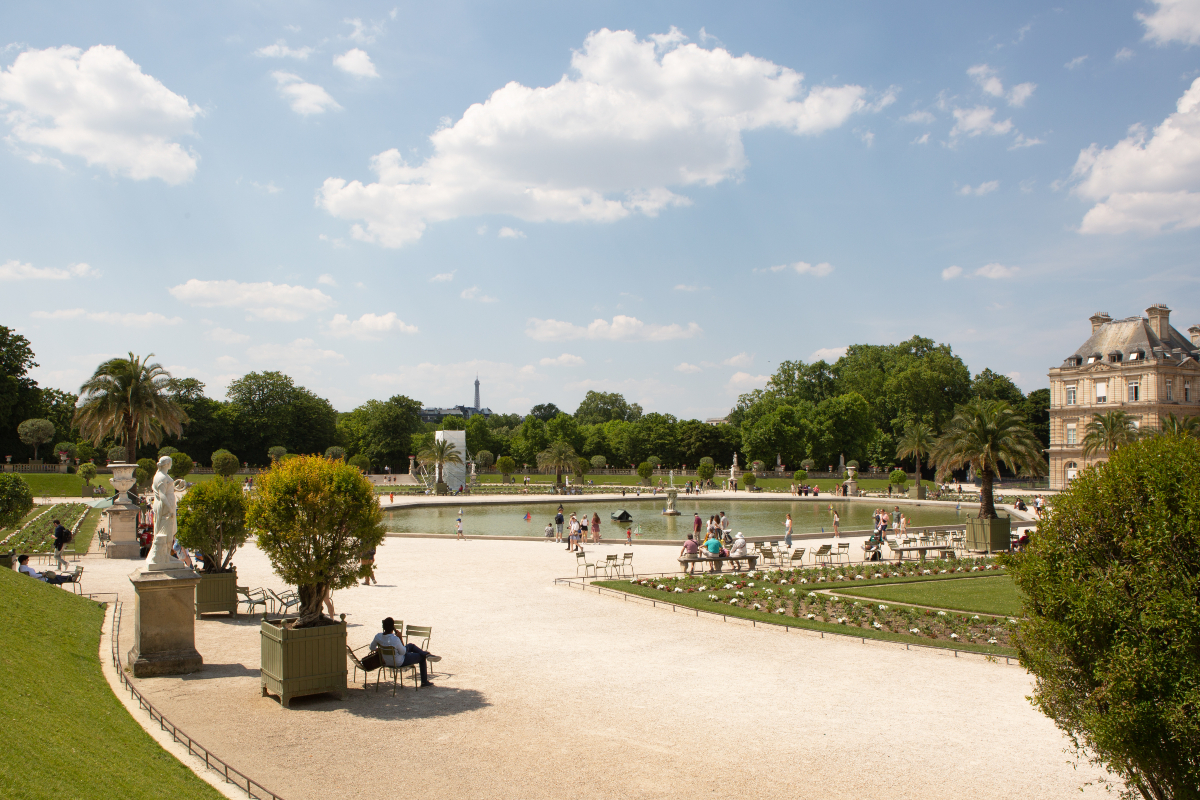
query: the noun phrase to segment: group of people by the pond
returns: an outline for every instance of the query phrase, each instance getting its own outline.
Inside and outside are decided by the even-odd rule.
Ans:
[[[793,483],[790,487],[790,494],[793,496],[819,496],[819,486],[815,485],[799,484]]]
[[[592,514],[590,521],[586,513],[579,517],[573,512],[566,516],[562,505],[558,505],[554,519],[546,525],[545,534],[547,539],[553,538],[554,543],[564,543],[564,526],[568,551],[581,550],[583,541],[587,539],[590,532],[592,543],[599,543],[601,521],[597,512]],[[627,531],[627,538],[631,531]]]

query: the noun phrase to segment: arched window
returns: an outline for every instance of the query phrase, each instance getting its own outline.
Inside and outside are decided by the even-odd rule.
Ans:
[[[1078,467],[1076,463],[1072,461],[1066,463],[1064,467],[1065,473],[1065,480],[1069,483],[1078,475]]]

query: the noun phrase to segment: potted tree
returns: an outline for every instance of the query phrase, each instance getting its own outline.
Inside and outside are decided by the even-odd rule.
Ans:
[[[200,553],[200,581],[195,588],[195,615],[198,620],[203,613],[226,611],[232,616],[236,616],[238,603],[236,570],[231,563],[232,555],[248,538],[245,521],[247,506],[246,495],[236,481],[223,477],[218,477],[210,481],[198,484],[189,489],[178,505],[178,526],[176,538],[183,547]]]
[[[261,655],[261,682],[263,694],[276,694],[285,708],[292,697],[330,692],[340,696],[346,689],[346,627],[344,619],[334,621],[321,613],[326,592],[354,585],[360,572],[360,554],[378,546],[384,535],[382,513],[369,480],[357,469],[341,461],[312,455],[279,460],[258,477],[247,511],[247,525],[255,534],[258,547],[268,556],[278,576],[296,587],[300,602],[296,618],[262,621],[260,627]]]

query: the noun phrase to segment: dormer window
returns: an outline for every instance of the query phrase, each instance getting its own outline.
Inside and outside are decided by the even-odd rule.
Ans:
[[[1108,361],[1111,363],[1120,363],[1122,360],[1122,354],[1119,352],[1111,352],[1108,357]]]
[[[1144,360],[1145,358],[1145,354],[1143,350],[1138,350],[1130,353],[1127,359],[1131,361]]]
[[[1086,362],[1089,364],[1096,363],[1102,360],[1102,357],[1098,354],[1090,355]]]

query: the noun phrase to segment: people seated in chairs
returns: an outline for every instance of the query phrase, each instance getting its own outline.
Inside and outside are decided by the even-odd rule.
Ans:
[[[19,565],[18,571],[36,579],[37,580],[56,585],[72,582],[72,577],[65,575],[57,575],[52,572],[40,573],[28,565],[29,555],[19,555],[18,560]]]
[[[738,532],[734,538],[732,546],[729,552],[730,559],[737,558],[745,558],[748,554],[748,547],[742,532]],[[740,562],[737,566],[740,568]]]
[[[380,645],[394,647],[395,659],[385,655],[384,662],[387,666],[400,667],[418,664],[422,688],[433,685],[428,679],[427,661],[439,662],[441,657],[420,649],[415,645],[410,643],[405,645],[395,631],[395,626],[393,618],[389,617],[382,621],[382,632],[375,635],[370,645],[370,651],[375,651]]]

